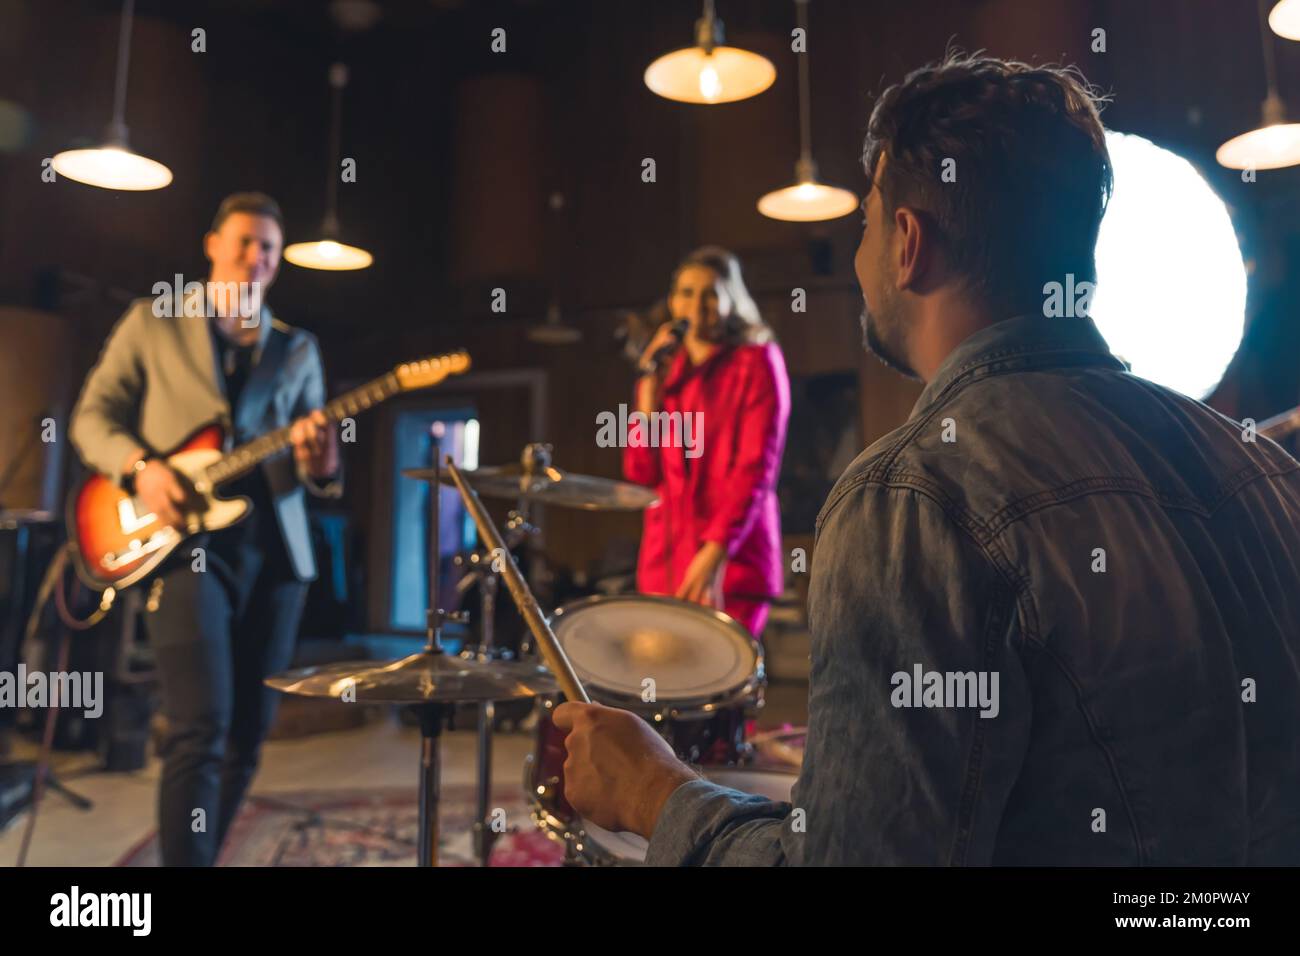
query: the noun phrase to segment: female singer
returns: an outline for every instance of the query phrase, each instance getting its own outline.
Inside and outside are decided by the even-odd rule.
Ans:
[[[784,563],[776,488],[790,407],[789,384],[782,355],[744,284],[738,259],[724,248],[704,247],[686,257],[673,273],[668,300],[670,320],[658,328],[641,357],[643,373],[636,386],[636,409],[645,414],[681,412],[702,424],[702,436],[689,434],[649,448],[650,436],[631,428],[623,458],[626,479],[656,489],[661,504],[647,510],[638,564],[637,586],[642,593],[659,593],[722,609],[760,638],[772,599],[784,589]],[[675,339],[672,329],[683,320],[688,323],[684,338]]]

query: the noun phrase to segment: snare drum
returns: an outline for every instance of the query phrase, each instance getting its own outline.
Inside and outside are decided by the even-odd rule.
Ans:
[[[551,620],[556,636],[592,701],[638,713],[662,734],[682,760],[703,765],[732,765],[747,761],[750,749],[745,741],[745,723],[761,706],[765,678],[761,651],[747,630],[724,613],[695,604],[661,596],[622,595],[582,599],[557,611]],[[538,824],[554,836],[564,837],[575,814],[563,798],[562,767],[566,755],[562,736],[549,718],[556,701],[541,699],[535,751],[525,760],[525,787]]]
[[[644,864],[648,843],[644,838],[632,833],[607,831],[578,817],[571,826],[567,849],[571,860],[590,866],[634,866]],[[760,770],[745,768],[704,768],[703,772],[708,781],[743,792],[755,794],[779,801],[789,802],[797,775],[794,771]]]

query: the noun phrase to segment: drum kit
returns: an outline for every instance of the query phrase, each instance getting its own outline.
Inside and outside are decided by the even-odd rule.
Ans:
[[[406,477],[456,487],[480,534],[481,550],[460,563],[480,586],[477,644],[454,656],[443,649],[442,624],[465,616],[439,608],[438,495],[431,495],[427,644],[419,653],[389,662],[362,661],[296,669],[267,679],[268,686],[285,693],[348,701],[404,704],[418,713],[420,732],[418,865],[437,865],[440,770],[439,736],[449,713],[457,704],[472,703],[479,707],[477,809],[473,840],[478,864],[486,866],[499,833],[490,811],[492,737],[496,702],[533,697],[537,716],[534,751],[525,758],[523,782],[533,824],[563,846],[570,865],[632,865],[644,860],[646,842],[633,834],[608,832],[583,820],[563,798],[564,740],[549,716],[561,699],[598,703],[634,711],[660,732],[683,760],[699,765],[711,781],[787,800],[796,775],[788,768],[766,772],[749,767],[754,748],[746,741],[746,725],[762,705],[766,681],[761,650],[744,627],[720,611],[666,597],[630,594],[584,598],[545,615],[510,550],[535,531],[528,522],[528,506],[538,504],[593,511],[639,510],[658,504],[655,494],[642,486],[562,471],[552,465],[549,445],[529,444],[518,465],[462,471],[451,460],[403,473]],[[517,660],[494,646],[493,626],[498,577],[503,580],[533,640],[521,645]],[[503,537],[479,496],[517,501]]]

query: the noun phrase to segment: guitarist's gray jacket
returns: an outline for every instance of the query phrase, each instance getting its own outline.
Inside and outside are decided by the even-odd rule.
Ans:
[[[90,371],[72,415],[68,434],[85,464],[115,481],[120,480],[123,463],[134,447],[145,447],[155,454],[169,454],[201,426],[220,421],[234,445],[288,424],[326,403],[325,382],[318,344],[313,334],[282,323],[263,305],[257,361],[241,396],[238,421],[232,421],[207,316],[190,314],[177,317],[155,315],[153,297],[135,300],[113,329],[94,368]],[[262,465],[287,553],[299,580],[311,580],[316,576],[303,489],[324,497],[338,497],[342,492],[341,479],[321,485],[296,466],[291,453],[270,457]]]

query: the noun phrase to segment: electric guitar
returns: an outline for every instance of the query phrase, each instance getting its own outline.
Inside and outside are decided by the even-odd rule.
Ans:
[[[192,487],[191,503],[184,509],[184,528],[163,523],[139,500],[102,475],[91,476],[69,498],[66,518],[78,575],[87,586],[97,590],[126,588],[144,578],[186,539],[200,533],[229,527],[243,518],[252,506],[248,497],[217,498],[216,488],[248,472],[264,460],[290,448],[290,425],[277,429],[224,453],[225,432],[221,425],[213,423],[201,427],[176,449],[163,457]],[[470,368],[469,354],[462,351],[396,366],[392,371],[327,403],[322,410],[332,423],[354,415],[402,392],[432,387]]]

